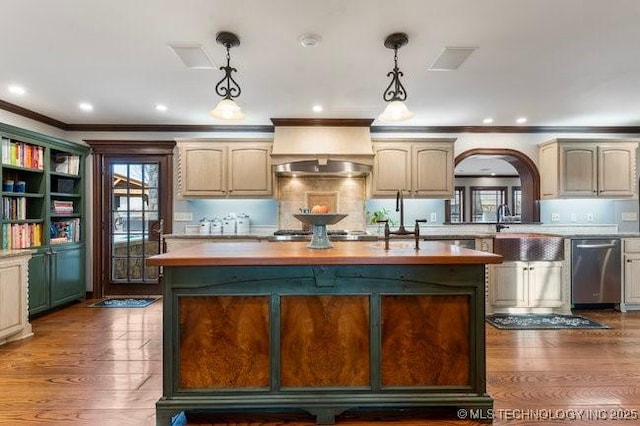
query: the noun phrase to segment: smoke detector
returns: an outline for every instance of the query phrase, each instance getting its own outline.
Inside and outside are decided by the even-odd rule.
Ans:
[[[322,41],[322,37],[316,34],[304,34],[300,36],[299,35],[298,41],[302,47],[314,47],[318,45]]]

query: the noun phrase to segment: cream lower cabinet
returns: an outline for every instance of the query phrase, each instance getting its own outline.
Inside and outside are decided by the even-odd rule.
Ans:
[[[179,153],[179,195],[183,197],[201,197],[199,198],[269,196],[273,195],[271,163],[271,143],[246,141],[240,142],[226,142],[206,140],[179,140],[177,144]]]
[[[0,257],[0,344],[27,337],[32,335],[31,326],[28,321],[28,262],[31,256],[28,252],[26,253],[13,255],[6,257]]]
[[[539,149],[541,184],[541,199],[560,198],[631,197],[636,194],[635,172],[637,143],[628,141],[614,141],[600,140],[596,142],[587,142],[583,140],[565,139],[558,139],[541,145]]]
[[[623,239],[624,255],[624,295],[621,310],[633,310],[640,309],[640,238]]]
[[[488,266],[488,312],[531,312],[556,310],[550,308],[564,308],[567,302],[563,294],[563,262],[546,262],[505,262],[501,264]]]
[[[373,143],[373,150],[375,155],[372,176],[372,195],[380,197],[395,196],[399,189],[407,190],[407,195],[420,198],[447,198],[452,196],[454,184],[454,164],[453,147],[454,139],[438,139],[429,141],[411,142],[406,140],[377,142]]]

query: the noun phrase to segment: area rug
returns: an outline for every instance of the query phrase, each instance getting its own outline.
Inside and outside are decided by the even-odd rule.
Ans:
[[[486,316],[486,321],[498,329],[606,329],[610,327],[601,323],[576,315],[544,314],[494,314]]]
[[[106,298],[106,299],[96,302],[87,306],[92,307],[120,308],[143,308],[150,305],[154,302],[160,298]]]

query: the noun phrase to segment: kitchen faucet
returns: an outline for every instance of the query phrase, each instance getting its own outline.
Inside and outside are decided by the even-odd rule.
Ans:
[[[509,215],[511,214],[509,208],[507,204],[502,204],[500,205],[499,205],[496,211],[496,232],[500,232],[502,230],[500,229],[508,228],[508,226],[501,223],[501,217],[503,220],[505,215]],[[502,216],[501,214],[502,211]]]
[[[385,238],[385,250],[389,250],[389,245],[390,235],[415,235],[415,249],[419,250],[420,223],[426,223],[426,219],[419,219],[415,221],[414,231],[409,231],[404,228],[404,206],[403,189],[398,189],[396,196],[396,211],[400,213],[400,225],[397,231],[390,231],[388,220],[380,220],[377,222],[385,222],[385,228],[384,232]]]

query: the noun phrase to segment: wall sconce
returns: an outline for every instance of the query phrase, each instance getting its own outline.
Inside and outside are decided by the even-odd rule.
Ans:
[[[241,93],[241,89],[237,82],[232,78],[232,73],[238,70],[230,66],[230,48],[240,45],[240,40],[234,33],[223,31],[216,34],[216,42],[224,46],[227,52],[226,58],[228,63],[218,69],[225,71],[224,77],[216,84],[215,89],[216,94],[223,97],[214,109],[210,111],[210,115],[214,118],[226,121],[240,121],[244,119],[245,115],[241,110],[239,106],[233,99],[238,97]]]
[[[403,76],[403,72],[399,70],[397,62],[397,50],[408,43],[408,37],[406,33],[394,33],[386,37],[384,44],[385,47],[394,50],[394,69],[386,75],[392,78],[383,95],[383,99],[388,103],[384,111],[377,117],[381,121],[401,121],[409,119],[414,115],[407,107],[404,102],[408,96],[405,88],[401,82],[399,77]]]

